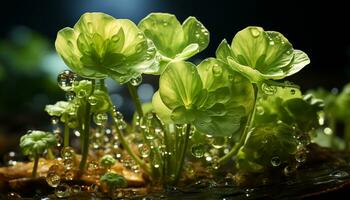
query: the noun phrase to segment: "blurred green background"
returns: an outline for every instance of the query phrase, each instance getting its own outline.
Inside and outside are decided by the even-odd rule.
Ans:
[[[128,18],[137,23],[150,12],[169,12],[175,14],[181,22],[189,16],[195,16],[207,27],[211,34],[211,42],[207,49],[191,61],[198,62],[206,57],[214,56],[218,45],[224,37],[230,42],[236,32],[250,25],[262,26],[267,30],[274,30],[283,33],[297,49],[302,49],[310,56],[311,64],[289,80],[301,85],[303,90],[320,87],[321,86],[327,89],[340,88],[350,81],[350,41],[347,29],[349,18],[346,3],[332,2],[315,2],[298,1],[218,0],[214,1],[196,0],[176,0],[171,1],[161,0],[61,0],[51,1],[37,0],[27,1],[14,0],[3,2],[0,9],[0,13],[2,21],[0,32],[0,155],[7,152],[17,144],[19,135],[25,133],[27,129],[49,129],[49,118],[43,110],[46,104],[52,104],[60,99],[64,99],[64,92],[59,90],[56,81],[57,74],[67,68],[55,52],[54,43],[57,31],[66,26],[72,26],[84,12],[100,11],[110,14],[117,18]],[[125,89],[112,81],[107,81],[114,103],[130,118],[133,108]],[[143,82],[138,91],[143,102],[150,101],[153,93],[157,88],[157,78],[150,76],[145,76]]]

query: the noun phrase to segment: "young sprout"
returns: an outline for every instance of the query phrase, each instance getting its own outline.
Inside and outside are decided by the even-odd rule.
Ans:
[[[110,155],[104,155],[100,160],[100,164],[101,166],[109,169],[110,168],[116,163],[116,161],[114,157]]]
[[[39,157],[44,153],[44,151],[53,146],[57,144],[56,137],[52,134],[53,133],[36,130],[34,130],[29,133],[21,137],[20,142],[20,146],[24,155],[32,155],[34,158],[34,164],[32,174],[32,178],[36,177],[37,170],[38,166]]]
[[[127,182],[124,177],[116,173],[110,172],[108,172],[101,176],[100,181],[106,183],[108,187],[108,191],[109,195],[113,200],[114,197],[114,191],[116,187],[125,187],[127,186]]]

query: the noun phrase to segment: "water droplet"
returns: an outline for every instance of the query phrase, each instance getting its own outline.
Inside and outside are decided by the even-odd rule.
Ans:
[[[57,117],[52,117],[51,120],[51,124],[53,125],[57,125],[59,121],[59,118]]]
[[[291,95],[295,95],[296,93],[295,89],[291,89],[290,91]]]
[[[144,37],[143,33],[139,32],[137,35],[138,38],[140,39],[144,39]]]
[[[55,195],[59,198],[65,198],[69,196],[70,194],[70,190],[71,190],[69,186],[68,185],[63,183],[56,187],[55,191]]]
[[[163,26],[168,26],[168,23],[164,21],[163,24]]]
[[[9,200],[22,199],[22,197],[18,194],[14,192],[11,192],[7,194],[7,199]]]
[[[218,170],[220,166],[219,162],[216,161],[218,160],[213,160],[211,164],[212,169],[217,170]]]
[[[99,169],[99,165],[98,162],[94,161],[90,161],[87,166],[87,170],[90,174],[94,174],[96,171],[97,170]]]
[[[61,157],[64,159],[72,159],[74,155],[74,153],[75,153],[73,148],[71,147],[64,147],[63,149],[62,147],[61,153]]]
[[[52,172],[49,172],[46,177],[46,181],[48,184],[49,185],[52,187],[56,187],[60,184],[61,180],[60,175],[56,173]]]
[[[57,78],[57,81],[60,88],[65,91],[71,91],[74,82],[77,77],[77,75],[71,71],[69,70],[65,70],[59,74]]]
[[[218,149],[222,148],[225,144],[226,142],[226,138],[224,137],[214,137],[211,145],[215,148]]]
[[[306,161],[307,154],[303,151],[299,151],[295,154],[295,158],[297,162],[302,163]]]
[[[73,185],[71,188],[72,193],[77,193],[81,192],[81,187],[78,185]]]
[[[158,159],[155,158],[152,162],[154,168],[159,168],[160,167],[160,163]]]
[[[66,99],[69,101],[73,100],[75,96],[75,93],[70,91],[68,91],[65,95]]]
[[[64,176],[65,180],[69,180],[70,181],[74,179],[75,175],[75,174],[74,170],[67,169],[64,173]]]
[[[82,98],[86,97],[87,93],[88,92],[84,89],[82,89],[78,91],[77,96],[78,98]]]
[[[273,40],[270,40],[269,43],[269,45],[273,46],[275,43]]]
[[[222,74],[222,67],[217,64],[214,64],[212,68],[212,72],[215,77],[221,76]]]
[[[263,115],[264,113],[264,108],[261,106],[257,106],[256,109],[256,113],[259,115]]]
[[[276,93],[277,89],[276,87],[268,85],[265,83],[264,82],[261,86],[261,88],[264,93],[264,94],[269,95],[274,95]]]
[[[74,165],[74,163],[73,159],[69,158],[71,159],[65,159],[64,162],[64,168],[68,170],[73,169]]]
[[[234,76],[231,74],[228,75],[228,80],[233,82],[234,80]]]
[[[258,28],[251,28],[250,31],[253,37],[258,37],[260,34],[260,32]]]
[[[131,79],[130,81],[131,85],[136,86],[140,85],[142,81],[142,76],[140,75],[136,77]]]
[[[117,111],[114,113],[114,117],[118,120],[123,120],[123,118],[124,118],[122,113],[118,111]]]
[[[135,48],[136,52],[137,53],[141,53],[142,51],[146,50],[146,47],[144,42],[139,42],[141,43],[137,44]]]
[[[101,126],[105,125],[107,123],[108,119],[108,115],[105,113],[100,113],[93,115],[93,120],[96,125]]]
[[[195,35],[196,38],[199,38],[200,36],[199,32],[198,34],[197,32]]]
[[[139,152],[141,156],[141,157],[146,158],[150,155],[150,150],[147,145],[141,144],[139,144],[138,147]]]
[[[201,158],[203,157],[205,152],[205,148],[203,144],[194,144],[193,146],[192,144],[191,151],[192,155],[197,158]]]
[[[332,129],[329,127],[325,127],[327,128],[324,128],[323,132],[327,135],[332,135],[333,133]]]
[[[343,178],[349,176],[349,173],[345,171],[339,170],[337,170],[335,171],[331,173],[330,172],[330,176],[332,176],[338,178]]]
[[[291,49],[290,51],[289,49],[286,53],[289,55],[292,53]]]
[[[89,104],[93,106],[97,104],[98,100],[95,96],[90,96],[88,99]]]
[[[271,158],[271,162],[272,166],[276,167],[280,165],[281,163],[281,161],[279,157],[277,156],[275,156]]]

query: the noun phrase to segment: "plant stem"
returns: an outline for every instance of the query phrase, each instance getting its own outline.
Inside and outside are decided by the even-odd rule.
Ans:
[[[90,129],[90,118],[91,105],[87,102],[85,106],[85,118],[83,124],[83,132],[82,137],[83,137],[82,156],[81,161],[79,167],[80,173],[83,174],[87,160],[89,149],[89,145],[90,133],[89,135]]]
[[[69,129],[68,122],[65,122],[64,127],[64,147],[70,146],[69,145]]]
[[[51,148],[48,148],[47,151],[47,158],[51,160],[55,159],[55,157],[53,153]]]
[[[176,170],[175,177],[173,183],[174,184],[175,184],[179,181],[182,169],[184,164],[186,152],[187,152],[187,148],[189,140],[189,136],[191,128],[191,124],[187,124],[186,130],[183,143],[180,145],[181,149],[179,149],[180,151],[179,159],[176,161],[180,162]]]
[[[129,92],[131,96],[137,112],[139,116],[139,117],[143,117],[143,112],[140,100],[136,90],[136,87],[129,83],[127,83],[127,85]]]
[[[85,166],[87,161],[89,150],[90,131],[91,115],[91,106],[89,102],[88,101],[88,97],[86,97],[85,100],[84,106],[85,106],[82,125],[82,132],[83,130],[82,137],[82,156],[79,167],[79,171],[80,175],[82,175],[85,169]],[[89,96],[93,94],[95,87],[95,80],[91,80],[92,82],[92,90],[90,95],[89,93]]]
[[[132,158],[144,171],[147,175],[151,176],[151,171],[149,166],[134,153],[128,144],[123,135],[121,131],[118,126],[117,121],[118,120],[113,117],[113,112],[111,109],[110,113],[113,118],[113,122],[116,128],[116,130],[118,138],[125,149]]]
[[[255,117],[257,100],[258,90],[259,90],[256,84],[253,84],[254,92],[254,100],[253,107],[252,111],[249,116],[245,127],[242,135],[240,138],[239,142],[231,149],[231,151],[219,159],[218,162],[219,164],[223,164],[223,163],[228,161],[231,158],[236,155],[240,149],[245,143],[248,138],[249,138],[250,132],[254,123],[254,119]]]
[[[39,159],[39,155],[38,154],[34,154],[34,163],[32,173],[32,177],[35,178],[37,174],[37,171]]]

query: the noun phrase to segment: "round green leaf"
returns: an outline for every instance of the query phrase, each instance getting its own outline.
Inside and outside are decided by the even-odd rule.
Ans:
[[[231,53],[229,50],[226,41],[223,41],[218,48],[216,53],[218,58],[219,59],[227,63],[235,70],[241,73],[247,77],[253,82],[260,82],[266,79],[282,79],[299,71],[306,65],[309,63],[309,59],[305,53],[299,50],[294,50],[291,44],[281,33],[273,31],[265,31],[260,27],[247,27],[237,33],[233,39],[231,46]]]
[[[156,48],[161,59],[160,64],[160,69],[159,73],[163,72],[166,66],[170,61],[179,60],[185,60],[191,57],[199,52],[203,50],[208,46],[209,40],[209,33],[207,29],[194,17],[190,17],[186,19],[182,25],[181,25],[176,16],[171,14],[165,13],[152,13],[139,22],[138,27],[143,31],[147,38],[151,39],[153,41]]]
[[[57,143],[55,135],[49,132],[40,131],[36,130],[34,130],[29,133],[25,135],[22,136],[20,140],[20,146],[24,155],[35,154],[39,155],[43,153],[48,148],[53,146]]]
[[[194,107],[202,89],[202,82],[196,68],[192,63],[180,61],[176,61],[170,63],[160,78],[159,87],[159,93],[162,100],[167,107],[172,110],[181,106],[183,106],[187,109],[190,109]]]
[[[67,65],[75,72],[81,76],[94,79],[105,78],[109,76],[122,84],[138,76],[142,73],[153,73],[158,71],[158,65],[155,59],[155,55],[156,51],[152,42],[148,42],[144,35],[132,21],[125,19],[116,19],[104,13],[84,13],[73,28],[65,28],[58,32],[56,43],[56,49]]]

